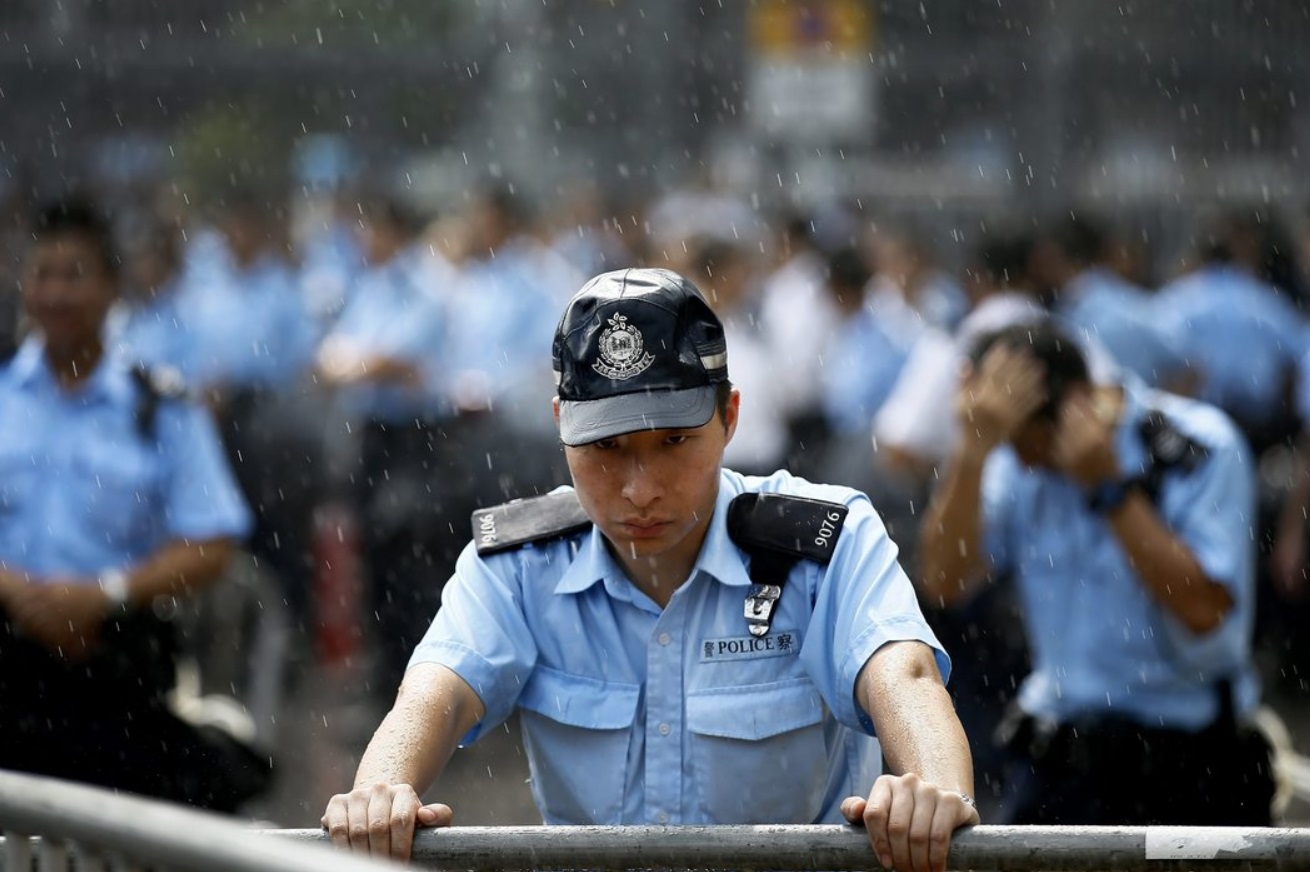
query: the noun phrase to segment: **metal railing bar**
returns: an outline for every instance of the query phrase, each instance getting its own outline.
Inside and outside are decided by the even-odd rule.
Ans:
[[[57,841],[49,839],[42,839],[37,846],[37,869],[41,872],[66,872],[70,869],[68,851],[65,845]]]
[[[794,826],[456,827],[418,832],[412,853],[415,866],[457,870],[559,869],[614,870],[643,869],[725,869],[776,872],[804,870],[843,872],[880,869],[863,829],[840,825]],[[948,866],[951,870],[1005,870],[1009,872],[1155,872],[1159,870],[1310,870],[1310,829],[1165,827],[1034,827],[980,826],[958,832],[952,842]],[[273,831],[301,840],[322,841],[328,837],[318,829]]]
[[[132,866],[200,872],[319,872],[324,869],[345,872],[375,872],[384,867],[376,862],[317,846],[270,838],[231,819],[189,808],[57,780],[4,771],[0,773],[0,829],[7,833],[41,833],[41,852],[48,843],[75,843],[92,850],[126,858]],[[32,866],[23,864],[24,837],[5,839],[5,870],[26,872]]]
[[[0,830],[0,837],[4,837],[4,849],[3,853],[4,863],[3,868],[9,870],[22,870],[26,872],[32,868],[32,842],[30,837],[10,831],[6,828]]]

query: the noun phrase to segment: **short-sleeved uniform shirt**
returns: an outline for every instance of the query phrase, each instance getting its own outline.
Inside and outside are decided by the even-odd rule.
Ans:
[[[414,365],[422,376],[422,383],[411,387],[368,383],[353,385],[343,391],[343,403],[353,413],[365,419],[405,425],[417,419],[434,419],[447,412],[442,354],[447,340],[448,315],[443,297],[457,278],[455,268],[439,255],[415,246],[397,255],[387,263],[362,269],[356,274],[348,302],[325,341],[343,343],[362,355],[394,358]]]
[[[89,378],[72,392],[61,389],[45,361],[41,341],[30,338],[8,365],[0,368],[0,514],[0,567],[26,575],[35,583],[73,578],[92,580],[107,570],[131,567],[174,538],[197,540],[246,535],[251,518],[234,482],[211,421],[200,407],[176,398],[160,401],[152,424],[143,433],[137,419],[142,390],[124,361],[107,354]]]
[[[460,675],[482,699],[487,714],[467,739],[474,739],[520,709],[535,801],[548,824],[816,823],[840,821],[839,802],[848,795],[865,795],[881,769],[871,721],[856,700],[856,677],[870,656],[885,643],[911,639],[931,645],[944,678],[950,663],[923,618],[911,584],[897,562],[897,550],[865,495],[846,488],[811,484],[781,471],[765,479],[723,471],[712,523],[692,574],[662,610],[628,581],[597,529],[483,558],[470,547],[461,557],[437,617],[410,663],[441,663]],[[745,553],[726,534],[725,517],[730,500],[746,491],[777,492],[842,503],[850,508],[827,565],[803,560],[791,570],[767,636],[752,637],[743,614],[750,581]]]
[[[1149,454],[1139,424],[1150,409],[1158,410],[1180,433],[1204,448],[1205,456],[1190,469],[1175,466],[1164,475],[1155,504],[1165,524],[1194,553],[1207,578],[1226,587],[1235,606],[1217,629],[1201,635],[1192,633],[1150,595],[1104,517],[1088,508],[1084,491],[1070,479],[1053,471],[1024,467],[1010,449],[997,450],[988,460],[983,480],[984,546],[995,571],[1014,574],[1022,595],[1034,669],[1020,688],[1020,704],[1031,713],[1063,722],[1101,715],[1122,715],[1151,726],[1196,730],[1214,721],[1219,707],[1217,680],[1232,680],[1240,712],[1253,707],[1258,695],[1250,648],[1254,600],[1254,469],[1248,449],[1231,420],[1214,406],[1147,389],[1136,382],[1125,389],[1125,408],[1115,435],[1115,451],[1126,478],[1145,473]]]

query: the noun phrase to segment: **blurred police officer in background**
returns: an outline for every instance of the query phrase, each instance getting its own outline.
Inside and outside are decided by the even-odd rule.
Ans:
[[[207,413],[149,370],[137,369],[104,349],[103,321],[118,292],[118,264],[107,223],[91,206],[70,199],[37,214],[21,284],[22,301],[34,331],[0,371],[0,599],[0,768],[34,772],[230,811],[264,784],[268,767],[222,731],[183,722],[164,703],[173,678],[171,627],[163,618],[176,609],[175,600],[216,581],[250,521]]]
[[[1243,720],[1258,703],[1258,687],[1252,661],[1254,477],[1250,453],[1233,422],[1212,406],[1145,388],[1131,378],[1119,386],[1094,387],[1079,346],[1051,323],[1009,327],[979,339],[956,402],[961,435],[921,525],[919,555],[924,592],[948,605],[970,597],[994,577],[1012,572],[1022,595],[1033,667],[1001,732],[1017,754],[1007,817],[1014,823],[1133,825],[1268,825],[1272,793],[1267,746]]]
[[[456,522],[461,533],[469,510],[462,498],[452,507],[456,485],[445,460],[454,452],[441,425],[449,417],[444,360],[449,317],[446,302],[456,275],[453,267],[420,240],[421,217],[397,199],[377,192],[359,201],[358,239],[365,261],[354,277],[345,308],[318,348],[315,367],[320,383],[332,389],[358,440],[357,455],[349,474],[361,529],[369,586],[368,613],[376,617],[375,638],[381,656],[374,689],[389,699],[398,685],[409,656],[440,602],[441,582],[448,575],[460,546],[445,544],[456,535],[447,528]],[[455,512],[460,521],[442,524]]]

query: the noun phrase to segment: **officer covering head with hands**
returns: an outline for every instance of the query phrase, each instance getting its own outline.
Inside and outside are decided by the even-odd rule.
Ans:
[[[843,487],[813,484],[784,473],[747,478],[722,467],[723,451],[738,426],[741,398],[730,382],[722,325],[693,284],[671,271],[630,268],[594,277],[569,302],[554,336],[555,417],[574,487],[474,513],[474,541],[462,555],[435,621],[415,652],[396,701],[361,760],[353,791],[332,798],[322,819],[334,842],[360,852],[408,857],[415,826],[449,825],[452,808],[420,800],[453,752],[520,711],[535,800],[547,824],[864,823],[880,863],[905,870],[943,870],[953,829],[976,822],[969,749],[942,683],[950,664],[924,620],[893,545],[866,495]],[[880,751],[892,771],[881,775]]]
[[[1231,420],[1213,406],[1147,388],[1130,375],[1119,386],[1094,386],[1078,344],[1049,321],[1007,328],[980,338],[956,399],[962,437],[930,502],[920,532],[923,589],[944,606],[964,600],[991,579],[1009,574],[1020,586],[1033,667],[1001,732],[1016,757],[1006,817],[1013,823],[1111,825],[1268,825],[1270,792],[1267,749],[1243,720],[1258,700],[1250,647],[1253,596],[1254,481],[1249,451]]]

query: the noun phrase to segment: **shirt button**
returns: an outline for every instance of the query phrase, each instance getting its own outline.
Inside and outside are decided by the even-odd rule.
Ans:
[[[665,811],[661,811],[656,814],[656,821],[661,824],[666,824],[669,822],[670,818],[669,814]]]
[[[658,643],[662,646],[668,646],[672,640],[670,634],[666,633],[661,633],[657,638]]]
[[[670,734],[671,728],[668,723],[661,723],[658,727],[658,731],[662,736],[666,736]]]

